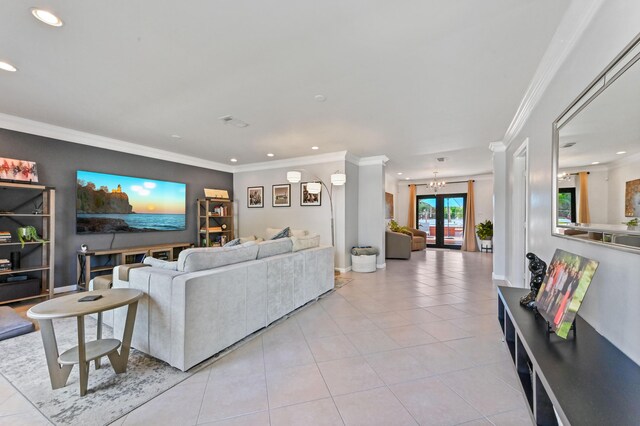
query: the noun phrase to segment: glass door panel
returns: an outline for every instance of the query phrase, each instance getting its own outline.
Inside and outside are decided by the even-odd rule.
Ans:
[[[436,194],[438,195],[418,196],[416,206],[416,228],[417,228],[427,233],[427,245],[430,247],[449,248],[459,249],[462,244],[464,232],[464,223],[466,203],[466,194]]]
[[[421,230],[427,233],[427,245],[431,246],[436,244],[436,196],[419,196],[417,204],[417,223],[416,227]]]

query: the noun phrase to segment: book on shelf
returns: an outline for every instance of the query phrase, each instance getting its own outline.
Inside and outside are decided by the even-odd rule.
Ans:
[[[0,271],[7,271],[12,269],[12,265],[9,259],[0,259]]]
[[[222,227],[218,226],[216,227],[210,227],[208,228],[208,232],[222,232]],[[207,228],[201,228],[200,231],[201,232],[203,233],[207,231]]]

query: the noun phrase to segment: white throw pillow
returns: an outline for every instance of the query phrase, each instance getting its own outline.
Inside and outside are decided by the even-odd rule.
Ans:
[[[251,236],[244,237],[240,237],[240,243],[242,244],[250,241],[254,241],[256,240],[256,236],[255,235],[251,235]]]
[[[265,239],[268,240],[272,239],[275,235],[282,231],[285,228],[267,228],[266,230]],[[304,230],[291,229],[290,232],[289,236],[292,237],[303,237],[308,235],[308,231]]]
[[[296,252],[302,250],[303,250],[320,246],[320,235],[316,234],[306,235],[307,236],[298,237],[292,236],[291,240],[293,244],[292,252]]]
[[[307,230],[301,230],[291,229],[290,232],[290,237],[298,237],[298,238],[307,236],[308,235],[309,235]]]

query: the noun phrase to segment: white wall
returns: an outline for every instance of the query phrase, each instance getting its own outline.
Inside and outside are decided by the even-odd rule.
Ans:
[[[385,263],[385,202],[384,198],[385,188],[385,166],[382,164],[374,164],[370,165],[361,165],[359,169],[358,231],[358,238],[360,245],[369,245],[379,249],[379,255],[377,261],[378,267],[384,267]]]
[[[393,195],[393,204],[394,220],[398,221],[397,216],[398,218],[398,210],[397,212],[398,204],[398,188],[399,184],[398,180],[395,176],[388,174],[390,173],[385,173],[385,192]],[[385,226],[391,220],[385,218]],[[385,203],[385,210],[386,208],[386,201]]]
[[[286,173],[290,170],[305,168],[308,172],[302,172],[302,182],[312,180],[312,176],[316,175],[329,185],[330,181],[330,175],[336,171],[345,169],[345,161],[306,165],[299,167],[292,166],[283,168],[234,173],[234,199],[236,203],[238,236],[256,235],[264,237],[266,227],[284,227],[288,226],[294,229],[304,229],[320,234],[322,245],[331,245],[330,208],[329,198],[323,186],[321,206],[300,206],[300,184],[291,184],[291,207],[272,207],[272,185],[279,184],[287,184]],[[345,187],[334,187],[333,195],[336,235],[336,256],[335,260],[337,268],[345,268],[345,190],[350,184],[349,179]],[[264,186],[264,208],[247,208],[247,188],[254,186]]]
[[[552,223],[552,182],[554,178],[551,167],[552,155],[552,135],[550,130],[553,121],[637,34],[640,20],[640,3],[622,0],[610,0],[605,3],[561,68],[518,136],[517,141],[529,137],[530,187],[529,249],[546,260],[550,260],[555,250],[559,248],[600,261],[600,265],[583,303],[580,314],[602,334],[636,362],[640,362],[640,334],[637,329],[640,322],[640,288],[638,274],[639,255],[558,237],[551,235]],[[518,144],[510,145],[507,158],[511,158]],[[508,248],[505,255],[511,256],[512,250]],[[511,163],[507,163],[509,173],[511,173]],[[506,243],[514,243],[510,237]]]
[[[471,179],[475,180],[474,186],[475,198],[475,218],[476,224],[488,219],[493,220],[493,206],[492,202],[493,186],[493,175],[483,175],[472,177],[455,177],[444,179],[446,181],[458,181]],[[415,224],[408,224],[409,196],[409,184],[405,181],[400,181],[397,185],[398,191],[397,196],[393,198],[396,200],[395,210],[396,214],[396,220],[399,224],[404,226],[415,227]],[[467,183],[458,183],[456,184],[448,184],[443,188],[439,189],[438,193],[444,194],[461,193],[467,193]],[[416,195],[426,195],[433,194],[433,191],[424,186],[418,186],[416,189]],[[418,185],[430,182],[430,178],[426,180],[420,180],[410,182]]]

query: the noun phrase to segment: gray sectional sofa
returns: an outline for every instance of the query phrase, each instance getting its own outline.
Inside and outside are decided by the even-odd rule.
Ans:
[[[132,269],[121,276],[118,266],[114,270],[113,288],[135,288],[144,291],[145,297],[139,302],[132,343],[132,347],[164,361],[175,367],[185,371],[256,331],[266,326],[333,288],[333,247],[316,247],[293,252],[294,245],[290,238],[259,243],[251,241],[234,247],[188,249],[181,252],[177,262],[172,268],[146,267]],[[127,310],[121,308],[115,311],[113,322],[115,336],[122,334]]]

